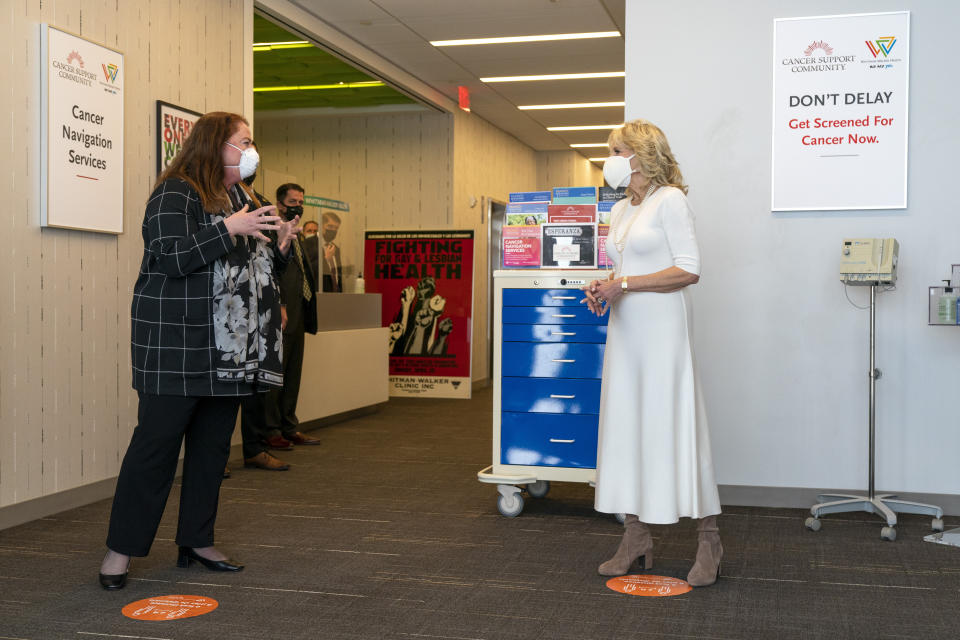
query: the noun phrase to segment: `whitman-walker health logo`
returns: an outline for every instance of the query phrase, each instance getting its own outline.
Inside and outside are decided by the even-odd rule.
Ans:
[[[108,80],[112,83],[115,83],[119,68],[118,66],[111,63],[112,64],[102,64],[103,71],[107,80]]]
[[[894,36],[878,38],[874,41],[865,41],[868,48],[874,59],[876,58],[882,53],[884,58],[888,57],[897,40]]]

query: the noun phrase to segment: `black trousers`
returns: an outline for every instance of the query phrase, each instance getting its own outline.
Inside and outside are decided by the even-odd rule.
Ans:
[[[106,547],[118,553],[134,556],[146,556],[149,552],[165,508],[176,470],[181,443],[185,444],[185,450],[176,544],[194,548],[214,545],[214,529],[223,470],[229,457],[230,441],[236,418],[240,397],[192,397],[162,396],[139,393],[138,423],[122,463],[114,498]]]
[[[275,421],[272,425],[267,424],[267,404],[275,403],[269,391],[265,393],[255,393],[242,399],[241,404],[241,426],[243,453],[244,460],[251,458],[266,450],[265,442],[273,430],[279,429],[279,423]],[[277,413],[274,409],[273,413]]]
[[[296,410],[300,387],[302,370],[304,358],[305,334],[302,324],[298,330],[283,334],[283,361],[284,383],[282,388],[269,391],[265,400],[266,424],[270,427],[278,429],[283,436],[291,435],[299,429],[299,421],[296,415]]]

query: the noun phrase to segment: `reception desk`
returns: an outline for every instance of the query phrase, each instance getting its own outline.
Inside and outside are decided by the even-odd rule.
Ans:
[[[345,414],[374,407],[388,401],[388,329],[381,326],[381,294],[367,294],[323,293],[317,296],[318,322],[318,334],[305,336],[304,360],[297,412],[300,421],[307,428]]]

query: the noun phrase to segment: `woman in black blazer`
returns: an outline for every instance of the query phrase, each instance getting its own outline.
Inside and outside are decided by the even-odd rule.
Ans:
[[[142,230],[144,253],[132,300],[132,354],[133,386],[139,397],[138,423],[123,461],[114,498],[107,541],[108,551],[100,568],[100,584],[108,590],[124,587],[131,556],[147,556],[155,536],[176,471],[181,442],[185,451],[176,542],[179,546],[178,566],[187,567],[194,560],[213,570],[242,570],[213,546],[219,491],[241,396],[282,386],[280,313],[277,274],[286,264],[290,241],[296,238],[298,219],[283,223],[272,206],[263,207],[241,180],[255,172],[258,160],[248,123],[241,115],[214,111],[198,119],[173,163],[161,175],[147,203]]]

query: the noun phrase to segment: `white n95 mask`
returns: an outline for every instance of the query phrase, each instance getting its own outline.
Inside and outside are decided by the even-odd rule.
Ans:
[[[630,160],[634,155],[627,157],[617,155],[613,155],[606,159],[603,166],[603,175],[605,180],[609,186],[615,189],[625,187],[629,185],[630,179],[634,171],[630,165]]]
[[[237,168],[241,178],[244,179],[254,174],[258,168],[259,162],[259,156],[257,151],[252,146],[246,149],[242,149],[226,141],[226,144],[236,149],[241,152],[241,157],[238,165],[225,165],[226,168]]]

